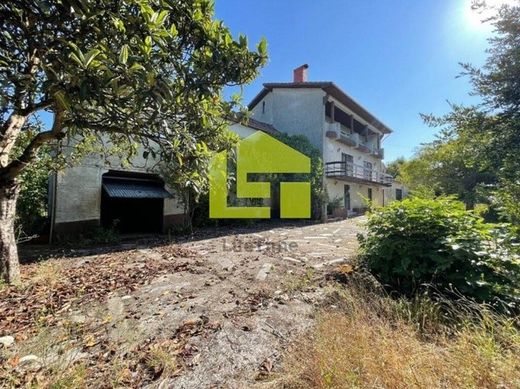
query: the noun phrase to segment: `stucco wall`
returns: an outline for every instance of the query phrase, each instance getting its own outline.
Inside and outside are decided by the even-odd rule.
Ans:
[[[344,191],[344,185],[350,185],[351,212],[355,208],[366,208],[367,206],[365,201],[368,197],[368,188],[372,188],[372,200],[375,205],[380,205],[387,204],[386,197],[390,188],[384,188],[380,186],[372,186],[328,178],[326,180],[328,195],[330,200],[337,198],[342,199],[341,203],[343,207]],[[385,199],[382,197],[385,196]]]
[[[257,130],[251,128],[239,123],[234,123],[229,126],[229,130],[234,133],[238,135],[241,139],[245,138],[255,133]]]
[[[259,102],[253,110],[253,117],[257,120],[271,124],[280,131],[292,135],[305,135],[310,141],[314,145],[320,150],[322,150],[323,134],[323,126],[325,119],[325,112],[323,99],[325,95],[324,91],[318,88],[306,89],[277,88],[265,96],[263,100]],[[261,112],[264,100],[266,103],[265,113]]]
[[[383,165],[380,159],[334,140],[329,139],[325,135],[329,128],[329,124],[325,116],[324,99],[326,95],[324,91],[318,88],[300,89],[292,89],[276,88],[253,108],[253,118],[274,125],[279,131],[291,134],[304,134],[323,154],[323,162],[341,161],[341,154],[345,153],[353,156],[355,164],[363,166],[365,162],[370,162],[374,171],[383,172]],[[366,206],[363,198],[368,197],[368,187],[372,188],[373,200],[375,204],[382,205],[388,203],[387,198],[391,192],[390,188],[382,187],[378,185],[367,185],[344,181],[329,179],[325,179],[330,200],[336,197],[343,198],[344,185],[350,185],[351,201],[351,208],[362,208]],[[355,117],[358,121],[366,125],[364,120],[339,102],[329,96],[329,100],[334,102],[338,108]],[[370,126],[371,130],[381,135],[379,131]]]
[[[324,137],[324,150],[323,159],[324,163],[328,162],[341,161],[342,159],[342,152],[353,156],[354,163],[358,165],[363,166],[365,161],[371,163],[374,171],[382,172],[383,168],[382,161],[370,154],[362,152],[352,147],[346,145],[335,140]]]
[[[110,170],[116,170],[140,173],[150,173],[155,161],[144,159],[141,150],[128,166],[124,166],[118,158],[112,157],[106,161],[98,155],[92,154],[84,158],[81,164],[64,170],[57,175],[55,224],[61,224],[88,221],[99,224],[101,204],[102,176]],[[183,208],[178,198],[174,194],[174,198],[164,200],[164,217],[183,214]]]
[[[388,193],[388,202],[395,201],[396,199],[396,189],[401,189],[402,191],[403,198],[404,198],[409,194],[407,188],[401,183],[397,181],[394,181],[391,188],[389,188]]]

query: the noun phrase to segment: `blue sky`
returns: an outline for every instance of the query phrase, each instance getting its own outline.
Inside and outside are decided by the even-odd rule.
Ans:
[[[264,37],[268,40],[269,61],[255,81],[244,88],[244,103],[248,103],[261,89],[263,82],[291,81],[293,68],[305,63],[309,64],[309,80],[314,81],[333,81],[382,121],[395,131],[385,142],[386,162],[401,156],[410,157],[419,144],[432,140],[436,131],[422,123],[418,113],[444,114],[449,110],[447,101],[470,104],[479,101],[469,95],[470,87],[467,78],[456,78],[461,69],[458,62],[469,62],[480,66],[484,61],[490,27],[480,25],[481,16],[470,10],[470,0],[274,0],[216,0],[216,17],[223,20],[235,36],[241,33],[248,35],[251,47]]]

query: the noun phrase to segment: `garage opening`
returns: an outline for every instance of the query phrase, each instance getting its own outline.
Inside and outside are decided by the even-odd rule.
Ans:
[[[102,176],[101,221],[102,226],[106,228],[113,228],[122,233],[161,233],[163,229],[164,199],[172,197],[170,193],[164,189],[164,182],[157,175],[125,172],[110,171]]]

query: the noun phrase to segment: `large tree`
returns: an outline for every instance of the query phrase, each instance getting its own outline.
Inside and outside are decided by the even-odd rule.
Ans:
[[[413,191],[428,191],[434,194],[454,194],[469,208],[473,208],[476,203],[485,202],[486,188],[496,183],[496,176],[491,172],[482,168],[477,161],[473,152],[472,140],[460,135],[453,136],[443,130],[436,140],[422,146],[416,153],[413,158],[398,165],[398,178]]]
[[[469,77],[473,89],[472,94],[481,97],[482,103],[474,106],[464,106],[453,104],[451,112],[441,117],[425,115],[425,121],[433,126],[442,128],[438,140],[423,147],[415,157],[401,168],[401,172],[407,182],[414,186],[425,185],[442,193],[457,194],[470,206],[476,201],[483,200],[482,195],[487,195],[487,200],[509,221],[520,224],[520,19],[520,1],[514,6],[503,6],[493,10],[494,14],[487,22],[492,23],[494,30],[486,62],[483,67],[479,68],[463,63],[463,74]],[[486,7],[485,2],[475,2],[475,7]]]
[[[77,150],[87,151],[102,139],[112,145],[130,145],[127,150],[135,150],[135,144],[141,144],[153,154],[160,152],[160,158],[173,169],[196,157],[200,148],[219,149],[225,137],[225,118],[234,104],[223,100],[221,93],[224,86],[244,84],[254,79],[259,68],[266,61],[266,43],[262,40],[255,51],[250,51],[245,36],[235,40],[222,22],[214,19],[213,0],[11,0],[0,3],[0,276],[10,283],[20,283],[18,260],[13,224],[22,171],[33,164],[39,149],[73,138]],[[75,157],[78,153],[73,152],[54,161]],[[43,111],[43,121],[36,120]]]

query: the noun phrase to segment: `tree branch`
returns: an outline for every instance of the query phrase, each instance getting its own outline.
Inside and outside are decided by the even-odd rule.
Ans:
[[[21,115],[28,116],[38,111],[49,107],[52,106],[53,102],[52,100],[48,99],[39,102],[35,104],[32,104],[27,107],[26,108],[21,110]]]
[[[53,139],[58,139],[62,135],[63,123],[63,112],[56,112],[54,120],[51,130],[38,133],[32,140],[26,148],[20,157],[13,161],[2,170],[2,175],[4,179],[11,180],[15,179],[29,163],[33,161],[39,148],[45,143]]]

